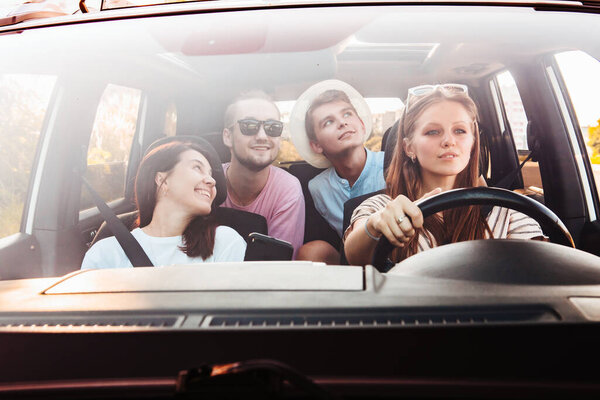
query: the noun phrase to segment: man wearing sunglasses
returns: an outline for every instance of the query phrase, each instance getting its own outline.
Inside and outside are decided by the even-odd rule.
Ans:
[[[241,94],[226,109],[224,121],[223,142],[231,151],[231,162],[224,165],[228,191],[227,198],[223,206],[260,214],[266,218],[270,236],[290,242],[294,248],[294,256],[303,242],[305,218],[305,206],[300,181],[286,171],[272,165],[279,152],[283,124],[280,120],[280,112],[268,95],[258,90]]]

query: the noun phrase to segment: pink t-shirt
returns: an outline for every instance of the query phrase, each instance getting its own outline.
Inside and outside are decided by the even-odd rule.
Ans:
[[[229,195],[222,206],[254,213],[264,216],[267,223],[269,236],[290,242],[294,248],[294,260],[298,249],[303,245],[305,221],[305,205],[301,185],[297,178],[281,168],[269,166],[269,175],[266,185],[254,201],[245,207],[233,203]],[[224,172],[228,169],[229,163],[223,164]]]

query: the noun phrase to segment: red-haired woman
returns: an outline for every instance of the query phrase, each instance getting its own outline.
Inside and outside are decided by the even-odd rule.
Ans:
[[[219,159],[213,150],[194,142],[172,141],[154,148],[143,158],[136,177],[135,186],[136,203],[139,211],[138,227],[131,232],[155,266],[225,261],[243,261],[247,243],[236,231],[226,226],[218,226],[211,213],[212,207],[216,207],[224,200],[225,190],[225,182]],[[98,241],[86,254],[81,268],[110,268],[133,267],[114,236]],[[214,177],[216,168],[219,173]]]
[[[521,213],[501,207],[494,207],[487,217],[482,216],[479,207],[474,206],[452,209],[430,217],[424,221],[420,209],[414,204],[416,200],[452,189],[479,186],[479,139],[477,107],[468,95],[466,86],[458,84],[426,85],[410,89],[403,117],[399,125],[398,139],[386,179],[386,194],[375,196],[365,201],[355,210],[349,227],[345,233],[345,250],[348,261],[352,264],[363,265],[370,262],[378,239],[383,235],[398,248],[392,254],[393,261],[399,261],[418,252],[443,244],[475,239],[496,238],[530,239],[544,236],[537,222]]]

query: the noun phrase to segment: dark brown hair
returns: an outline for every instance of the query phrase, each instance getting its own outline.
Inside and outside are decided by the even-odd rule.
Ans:
[[[305,131],[310,141],[316,142],[317,140],[312,113],[319,107],[325,104],[341,101],[348,104],[356,114],[358,114],[346,93],[340,90],[331,89],[322,93],[314,99],[307,110],[305,117]]]
[[[467,167],[457,175],[454,188],[478,186],[479,169],[478,165],[479,155],[479,134],[477,120],[477,107],[471,98],[465,93],[458,93],[441,88],[437,88],[432,92],[415,99],[411,97],[411,102],[398,126],[398,134],[394,154],[389,167],[386,179],[386,192],[392,199],[400,195],[404,195],[412,201],[418,200],[423,187],[421,169],[419,162],[413,163],[404,150],[404,139],[411,141],[414,135],[415,124],[424,111],[431,105],[445,101],[455,102],[463,106],[473,119],[473,129],[474,141]],[[392,256],[398,261],[418,252],[418,238],[423,233],[431,243],[433,237],[438,245],[476,239],[484,239],[486,231],[491,236],[489,227],[478,206],[470,206],[451,209],[443,212],[443,219],[436,215],[426,218],[424,222],[424,229],[418,229],[414,237],[402,248],[395,251]]]
[[[195,150],[203,154],[206,150],[197,144],[185,142],[171,142],[155,148],[144,157],[137,172],[135,183],[135,200],[139,213],[136,223],[140,228],[146,226],[151,222],[157,201],[158,187],[155,180],[156,174],[161,171],[169,175],[180,159],[180,155],[188,150]],[[189,257],[201,257],[205,259],[212,255],[214,247],[217,222],[212,212],[207,215],[199,215],[190,222],[183,233],[183,245],[180,249]],[[213,200],[213,211],[215,206]]]

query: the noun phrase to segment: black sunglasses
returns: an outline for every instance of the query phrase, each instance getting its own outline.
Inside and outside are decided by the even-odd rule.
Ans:
[[[237,121],[239,124],[241,133],[246,136],[251,136],[256,135],[259,131],[262,124],[263,127],[266,134],[271,137],[277,137],[281,136],[283,129],[283,123],[279,121],[273,120],[268,120],[264,121],[253,119],[247,118],[249,119],[242,119]]]

